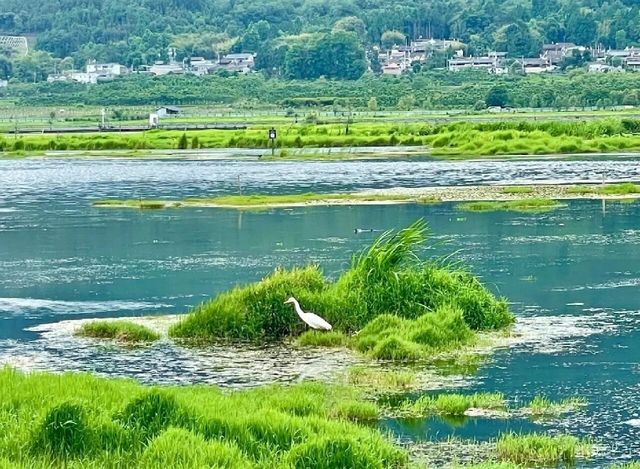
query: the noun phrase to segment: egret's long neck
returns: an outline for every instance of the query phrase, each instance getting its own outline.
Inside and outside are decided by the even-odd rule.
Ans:
[[[294,307],[295,310],[298,315],[302,318],[305,313],[304,312],[301,308],[297,300],[293,299]]]

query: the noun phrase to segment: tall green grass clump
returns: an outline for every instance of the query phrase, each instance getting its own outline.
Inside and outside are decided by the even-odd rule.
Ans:
[[[159,334],[144,326],[128,321],[120,320],[118,321],[93,321],[85,323],[76,331],[76,335],[87,337],[102,339],[110,339],[128,343],[151,342],[161,339]]]
[[[252,340],[279,339],[298,334],[306,328],[291,307],[283,302],[290,296],[296,296],[304,310],[311,310],[327,319],[338,332],[349,333],[359,331],[356,347],[377,358],[395,359],[402,355],[417,358],[432,350],[448,349],[470,342],[473,337],[472,331],[501,329],[512,324],[514,319],[504,299],[498,299],[471,274],[457,267],[432,260],[422,260],[418,251],[426,241],[427,227],[420,220],[405,229],[383,233],[369,248],[354,256],[350,267],[334,282],[327,280],[315,265],[287,270],[279,268],[259,282],[236,288],[198,306],[169,332],[174,337],[208,341],[225,340]]]
[[[534,417],[555,417],[578,410],[578,409],[587,405],[586,399],[579,397],[571,397],[555,402],[543,396],[535,396],[527,406],[523,408],[523,412]]]
[[[433,415],[458,416],[462,416],[471,408],[493,411],[506,411],[507,407],[504,395],[500,393],[475,393],[470,395],[456,394],[442,394],[435,396],[423,396],[412,402],[404,403],[401,407],[401,413],[410,415],[423,417]]]
[[[222,293],[213,299],[198,306],[187,317],[172,328],[170,332],[172,336],[208,341],[224,339],[257,340],[280,339],[303,331],[304,327],[292,307],[283,303],[289,296],[295,295],[302,305],[311,304],[329,287],[318,266],[312,265],[304,268],[296,268],[289,270],[278,268],[259,282]]]
[[[575,437],[567,435],[553,436],[535,433],[526,435],[519,435],[511,433],[500,436],[497,442],[498,459],[524,465],[554,465],[563,464],[574,465],[578,457],[588,457],[591,452],[591,445]]]
[[[185,469],[213,467],[217,468],[240,469],[251,466],[249,461],[235,444],[227,442],[207,442],[204,437],[181,428],[170,428],[149,443],[141,457],[141,464],[146,467]]]
[[[5,463],[12,468],[133,468],[137,469],[223,467],[227,468],[290,467],[354,467],[407,468],[407,452],[397,447],[374,426],[364,425],[378,418],[378,407],[353,388],[314,383],[305,383],[288,386],[267,386],[251,390],[224,392],[212,386],[184,386],[149,388],[130,380],[105,379],[86,374],[23,373],[7,368],[0,370],[0,467]]]
[[[51,408],[37,427],[32,439],[32,448],[35,453],[43,453],[55,459],[65,459],[83,455],[93,450],[95,437],[89,423],[86,409],[82,404],[70,401],[65,401]]]

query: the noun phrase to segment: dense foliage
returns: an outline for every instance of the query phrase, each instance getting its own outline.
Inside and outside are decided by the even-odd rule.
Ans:
[[[377,77],[366,75],[358,80],[299,80],[267,79],[260,74],[226,77],[214,75],[205,77],[185,76],[171,76],[159,77],[135,76],[91,86],[69,83],[16,84],[0,91],[0,96],[15,100],[19,105],[97,105],[101,106],[171,104],[181,105],[194,104],[234,104],[254,108],[261,105],[292,107],[325,108],[341,112],[350,109],[400,109],[471,109],[478,104],[503,105],[510,107],[553,108],[605,107],[615,105],[640,105],[640,81],[635,73],[613,74],[592,74],[577,71],[566,75],[559,75],[495,77],[481,72],[452,73],[444,71],[430,71],[401,77]],[[335,73],[351,73],[346,69]]]
[[[264,2],[209,0],[131,0],[124,3],[116,0],[0,0],[0,33],[27,35],[35,38],[38,49],[66,62],[57,64],[59,68],[81,66],[89,60],[114,61],[133,67],[169,58],[169,48],[175,49],[177,60],[194,55],[215,58],[219,53],[244,51],[258,53],[257,67],[269,73],[286,74],[287,54],[300,55],[301,50],[308,47],[307,41],[336,41],[331,33],[339,32],[351,34],[348,56],[356,52],[360,64],[363,46],[402,44],[406,41],[421,38],[455,38],[463,42],[469,54],[478,54],[491,50],[505,50],[512,57],[538,55],[543,43],[569,41],[584,45],[600,44],[608,48],[622,48],[640,41],[640,6],[636,0],[616,0],[609,2],[590,0],[433,0],[428,2],[384,0],[337,2],[308,0],[300,1],[289,0]],[[0,55],[0,78],[9,74],[25,80],[38,79],[38,71],[46,65],[52,67],[52,58],[42,54],[24,60]],[[333,64],[347,65],[339,55],[331,55]]]

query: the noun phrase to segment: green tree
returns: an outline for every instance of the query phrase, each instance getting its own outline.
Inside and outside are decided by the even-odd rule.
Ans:
[[[628,41],[627,34],[625,30],[618,30],[615,35],[615,40],[616,48],[619,49],[623,49],[628,46]]]
[[[488,92],[485,98],[485,102],[488,107],[505,107],[508,103],[508,95],[507,91],[504,87],[500,86],[493,86]]]
[[[178,142],[178,149],[187,149],[188,147],[188,139],[186,133],[183,133],[180,138]]]
[[[376,97],[370,97],[367,105],[368,109],[375,114],[378,110],[378,103]]]
[[[405,95],[401,97],[400,97],[397,104],[397,108],[400,110],[408,111],[414,108],[416,100],[414,95]]]
[[[541,50],[542,45],[539,37],[533,34],[525,23],[521,22],[517,22],[506,25],[497,30],[494,34],[494,41],[496,49],[507,52],[512,57],[519,57],[523,56],[528,57],[538,55]]]
[[[353,16],[349,16],[339,19],[335,24],[333,28],[333,32],[337,32],[341,31],[354,33],[359,40],[363,43],[365,43],[367,38],[367,32],[365,23],[360,18]]]
[[[389,30],[391,31],[386,31],[382,34],[381,39],[381,44],[384,49],[390,49],[395,46],[401,46],[405,44],[406,36],[402,32],[395,30]]]

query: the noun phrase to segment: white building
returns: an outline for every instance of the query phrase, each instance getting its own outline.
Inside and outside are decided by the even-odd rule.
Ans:
[[[155,111],[155,115],[159,118],[173,117],[177,116],[182,112],[179,108],[171,106],[162,106]]]
[[[155,63],[149,68],[149,72],[153,75],[160,76],[171,74],[181,74],[185,72],[182,66],[175,62],[173,62],[166,64],[161,61]]]
[[[190,60],[189,73],[199,76],[208,74],[215,70],[217,65],[214,61],[206,59],[202,57],[192,57]]]
[[[69,72],[68,76],[70,80],[85,84],[96,84],[98,80],[98,75],[94,73],[78,72]]]
[[[232,72],[249,73],[253,69],[255,64],[254,59],[254,55],[249,53],[240,53],[238,54],[227,54],[218,61],[218,68]]]
[[[4,88],[8,87],[8,81],[6,80],[0,80],[0,88]]]
[[[93,62],[87,64],[86,68],[86,72],[92,74],[96,74],[100,76],[112,77],[125,75],[129,73],[128,68],[122,65],[115,63],[109,63],[101,64]]]

